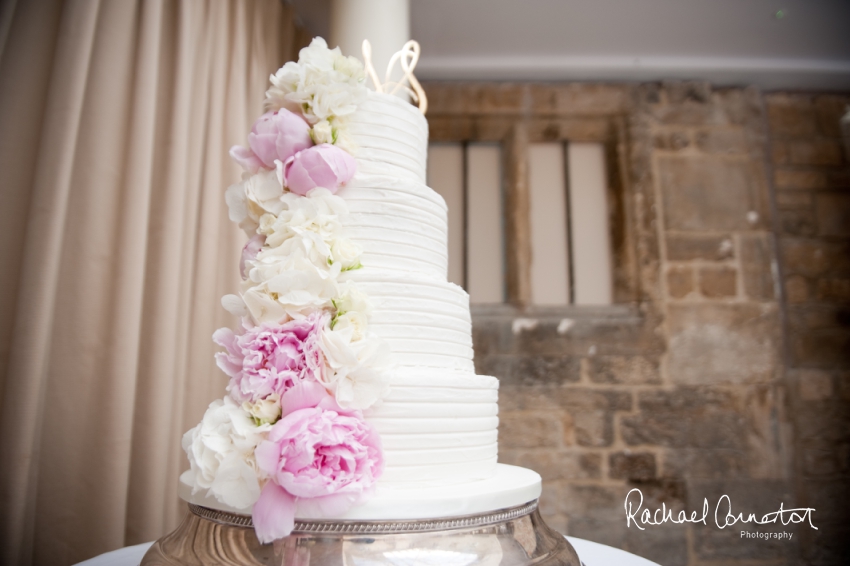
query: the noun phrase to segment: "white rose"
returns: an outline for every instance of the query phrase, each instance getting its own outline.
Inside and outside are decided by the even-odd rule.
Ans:
[[[355,312],[362,313],[368,317],[371,312],[371,304],[367,295],[360,291],[353,282],[349,281],[340,286],[340,294],[334,300],[334,305],[337,311],[338,316],[351,312]]]
[[[311,138],[315,144],[334,144],[336,140],[336,131],[328,120],[322,120],[313,127],[311,131]]]
[[[246,402],[243,403],[243,409],[250,413],[259,424],[274,424],[281,416],[281,408],[278,394],[272,394],[264,399],[260,399],[254,403]]]
[[[229,397],[210,403],[201,422],[183,436],[182,445],[188,456],[191,468],[180,477],[193,487],[193,494],[204,489],[222,503],[238,509],[250,508],[260,495],[259,472],[253,453],[259,442],[263,440],[271,425],[257,426],[248,413]]]
[[[331,258],[333,262],[340,264],[341,270],[349,270],[358,268],[361,264],[362,247],[346,238],[340,238],[333,241],[331,248]]]
[[[366,334],[368,326],[368,318],[366,314],[361,312],[350,311],[334,319],[333,330],[343,330],[347,328],[351,328],[353,333],[352,336],[352,341],[361,340]]]

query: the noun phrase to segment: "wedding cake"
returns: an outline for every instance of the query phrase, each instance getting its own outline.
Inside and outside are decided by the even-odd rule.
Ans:
[[[230,378],[225,397],[212,403],[198,426],[183,436],[190,467],[181,477],[181,497],[198,505],[251,515],[259,539],[264,543],[290,534],[297,519],[420,519],[491,511],[534,501],[540,494],[540,477],[527,470],[497,464],[498,379],[474,374],[468,295],[447,279],[447,217],[445,201],[425,183],[428,132],[425,96],[412,74],[419,48],[413,41],[394,57],[405,70],[416,106],[388,91],[391,85],[378,81],[367,58],[366,67],[317,38],[300,53],[299,61],[288,63],[272,76],[264,114],[255,123],[244,146],[235,146],[230,154],[245,170],[242,181],[225,191],[230,216],[248,235],[239,266],[243,280],[239,293],[223,297],[222,305],[242,320],[239,330],[220,329],[213,338],[224,350],[217,355],[218,365]],[[375,91],[365,87],[367,73],[372,77]]]

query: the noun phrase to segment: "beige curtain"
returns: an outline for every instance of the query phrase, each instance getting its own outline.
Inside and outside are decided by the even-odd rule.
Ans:
[[[187,464],[179,444],[182,433],[196,424],[210,400],[222,396],[226,378],[215,368],[210,337],[216,327],[234,324],[219,305],[220,296],[236,288],[240,236],[228,220],[222,192],[240,173],[227,157],[229,145],[243,142],[253,119],[259,115],[268,77],[306,39],[296,31],[290,11],[278,0],[5,0],[0,8],[0,389],[0,564],[70,564],[115,548],[157,538],[177,525],[184,512],[176,498],[177,478]]]

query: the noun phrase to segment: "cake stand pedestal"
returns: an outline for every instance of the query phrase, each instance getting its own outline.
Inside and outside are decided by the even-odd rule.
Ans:
[[[203,565],[254,566],[376,566],[380,565],[461,566],[483,565],[490,566],[550,565],[581,566],[574,550],[564,537],[548,527],[539,515],[536,500],[526,504],[489,513],[439,519],[388,521],[296,521],[293,534],[270,544],[260,544],[252,526],[250,517],[189,504],[190,511],[178,529],[155,542],[144,556],[141,566]]]

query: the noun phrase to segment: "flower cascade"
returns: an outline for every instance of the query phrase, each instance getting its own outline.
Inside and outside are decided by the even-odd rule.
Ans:
[[[253,506],[253,519],[258,538],[265,543],[290,534],[297,511],[341,513],[369,494],[384,468],[380,438],[361,413],[380,401],[387,393],[388,345],[369,330],[370,301],[352,281],[341,281],[340,274],[361,268],[362,248],[345,236],[346,202],[335,193],[353,177],[357,166],[345,133],[345,119],[365,96],[363,65],[317,38],[300,53],[299,61],[288,63],[270,78],[272,85],[266,94],[267,111],[253,124],[245,146],[234,146],[229,154],[245,171],[241,182],[228,188],[225,195],[230,217],[250,237],[242,250],[239,268],[243,279],[239,294],[223,296],[222,305],[243,320],[239,331],[222,327],[212,337],[224,350],[216,355],[217,366],[229,377],[226,398],[212,402],[199,425],[184,435],[182,444],[191,464],[181,480],[236,510]]]

